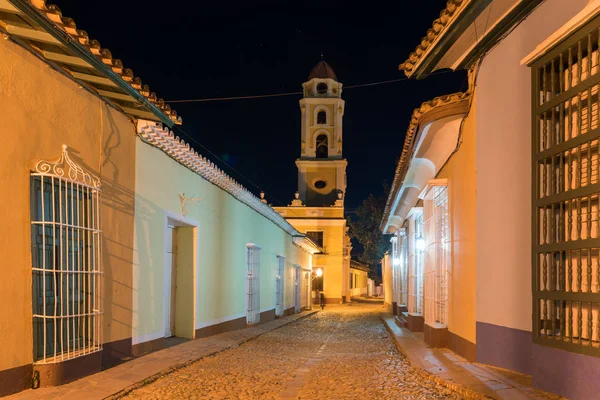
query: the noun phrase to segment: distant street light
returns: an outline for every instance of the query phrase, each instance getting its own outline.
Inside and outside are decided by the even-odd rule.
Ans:
[[[425,248],[425,241],[422,235],[422,233],[416,240],[416,249],[419,250],[424,250]]]

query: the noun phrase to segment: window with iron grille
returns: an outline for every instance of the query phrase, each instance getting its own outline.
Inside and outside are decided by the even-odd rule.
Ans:
[[[600,18],[595,18],[546,54],[532,65],[533,105],[533,148],[532,239],[533,339],[537,343],[580,353],[600,356],[600,323],[599,212],[600,184],[599,180],[600,128],[599,122],[600,102],[599,36]]]
[[[424,223],[422,211],[415,211],[410,218],[409,224],[410,232],[409,260],[408,299],[408,311],[412,313],[423,314],[423,271],[424,255],[423,250],[417,248],[417,239],[423,236]]]
[[[424,304],[425,310],[424,314],[425,322],[430,326],[443,327],[447,326],[448,316],[448,293],[450,254],[450,236],[448,206],[448,191],[444,180],[430,181],[430,187],[423,197],[424,209],[424,239],[425,243],[424,256]]]
[[[283,316],[284,312],[284,280],[285,258],[282,256],[277,256],[277,261],[276,259],[277,264],[276,283],[276,316]]]
[[[253,244],[246,244],[246,308],[247,324],[254,324],[260,322],[260,252],[261,248]]]
[[[61,157],[55,162],[40,161],[31,175],[30,182],[32,261],[33,350],[35,363],[52,363],[70,359],[101,350],[101,312],[100,289],[101,282],[100,243],[100,181],[87,173],[69,157],[66,146],[63,146]]]

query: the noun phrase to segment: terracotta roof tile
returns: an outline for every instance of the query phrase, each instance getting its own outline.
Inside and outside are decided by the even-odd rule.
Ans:
[[[449,24],[458,14],[457,11],[472,0],[448,0],[446,7],[440,14],[440,17],[433,21],[432,27],[427,31],[426,36],[422,38],[420,43],[404,63],[400,64],[399,69],[405,72],[406,76],[410,77],[415,67],[428,49]]]
[[[107,49],[102,47],[99,41],[94,39],[90,39],[86,31],[77,28],[75,22],[72,18],[63,17],[62,13],[58,6],[54,5],[48,5],[45,0],[29,0],[34,7],[43,15],[44,15],[57,26],[99,58],[105,65],[110,66],[115,73],[137,90],[152,103],[155,105],[175,123],[180,125],[182,122],[181,117],[178,117],[177,112],[173,110],[161,99],[157,99],[155,94],[151,92],[148,85],[142,84],[142,80],[138,77],[135,77],[131,69],[124,68],[120,59],[113,58],[112,53]]]

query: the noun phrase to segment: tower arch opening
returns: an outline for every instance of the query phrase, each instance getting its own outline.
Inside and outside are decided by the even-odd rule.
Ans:
[[[317,113],[317,124],[327,124],[327,113],[323,110],[322,110]]]
[[[328,156],[328,136],[324,134],[321,134],[317,136],[316,141],[316,158],[327,158]]]

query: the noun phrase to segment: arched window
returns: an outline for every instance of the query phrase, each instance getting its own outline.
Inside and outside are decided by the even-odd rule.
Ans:
[[[317,124],[326,124],[327,122],[327,116],[325,111],[323,110],[322,110],[318,112],[317,117]]]
[[[328,156],[328,139],[327,135],[322,134],[317,137],[316,142],[316,157],[319,158],[327,158]]]
[[[328,88],[327,84],[325,83],[319,83],[317,86],[317,92],[320,94],[325,94],[327,92]]]

